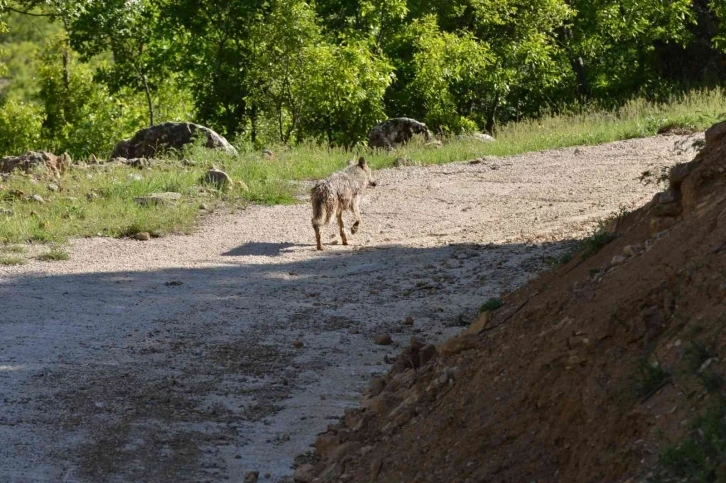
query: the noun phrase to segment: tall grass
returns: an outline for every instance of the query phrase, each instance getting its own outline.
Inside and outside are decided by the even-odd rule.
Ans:
[[[691,131],[703,130],[726,113],[726,98],[722,90],[694,92],[665,104],[651,104],[641,100],[632,101],[616,111],[586,111],[576,114],[547,116],[501,127],[495,134],[497,142],[485,143],[468,137],[447,139],[438,149],[417,140],[393,151],[330,147],[308,142],[293,147],[269,145],[274,154],[270,159],[246,145],[238,146],[239,154],[233,157],[194,145],[144,170],[115,165],[72,169],[59,180],[52,180],[62,189],[57,192],[48,190],[46,179],[15,173],[0,184],[0,243],[14,243],[26,241],[61,242],[70,237],[87,236],[128,236],[140,232],[162,233],[178,232],[187,233],[192,229],[202,204],[209,208],[217,204],[240,206],[248,203],[271,204],[294,203],[303,191],[303,181],[322,178],[344,166],[348,160],[364,154],[374,169],[391,167],[396,158],[402,157],[417,165],[433,165],[487,156],[502,156],[562,147],[597,144],[617,140],[655,135],[661,128],[679,128]],[[200,181],[204,173],[212,165],[224,170],[235,180],[243,180],[246,187],[236,184],[224,192],[205,185]],[[165,191],[182,193],[179,203],[156,206],[141,206],[133,198]],[[45,202],[32,201],[31,195],[40,195]]]

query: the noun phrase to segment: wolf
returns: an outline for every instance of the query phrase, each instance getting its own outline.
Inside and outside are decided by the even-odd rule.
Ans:
[[[356,220],[351,228],[351,233],[355,234],[359,230],[361,221],[360,210],[360,201],[366,187],[376,187],[372,172],[364,157],[360,157],[357,162],[351,161],[346,169],[333,174],[326,179],[317,183],[311,190],[311,198],[313,210],[312,224],[315,231],[317,250],[323,250],[320,228],[329,223],[334,214],[337,218],[342,244],[347,245],[348,243],[343,224],[342,215],[345,210],[351,210]]]

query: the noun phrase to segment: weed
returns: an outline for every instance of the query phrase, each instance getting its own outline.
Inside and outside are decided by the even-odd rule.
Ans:
[[[700,483],[721,482],[726,481],[726,428],[726,402],[722,398],[692,424],[689,434],[683,441],[676,445],[665,447],[661,452],[658,464],[658,481],[671,481],[666,478],[677,478],[681,481]]]
[[[25,264],[27,262],[25,258],[19,256],[11,255],[0,255],[0,265],[12,266]]]
[[[584,260],[596,254],[606,245],[616,238],[615,234],[610,233],[603,228],[596,228],[591,235],[582,240],[581,245],[582,254],[581,255]]]
[[[2,245],[4,246],[0,246],[0,253],[8,253],[23,254],[27,252],[27,248],[23,246],[17,245]]]
[[[639,371],[635,381],[635,396],[642,398],[646,398],[650,396],[664,385],[668,381],[670,376],[663,368],[661,364],[657,361],[650,363],[644,360],[639,365]]]
[[[487,312],[492,312],[497,310],[503,306],[504,302],[499,298],[489,298],[480,308],[479,311],[480,313]]]
[[[37,259],[43,261],[65,261],[70,259],[69,253],[60,247],[54,246],[51,250],[38,256]]]

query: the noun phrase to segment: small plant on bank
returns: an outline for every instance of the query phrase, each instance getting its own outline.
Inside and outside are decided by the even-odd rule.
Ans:
[[[656,361],[650,363],[646,361],[642,361],[639,366],[639,371],[635,381],[635,396],[642,398],[648,398],[664,385],[670,378],[669,374],[665,371],[660,362]]]
[[[504,302],[499,298],[489,298],[480,308],[479,311],[480,313],[489,312],[493,312],[497,310],[503,306]]]
[[[654,482],[683,481],[698,483],[705,483],[726,481],[726,467],[724,463],[726,459],[726,401],[721,397],[711,408],[693,422],[688,435],[678,444],[665,447],[660,454],[656,475],[648,481]]]
[[[51,250],[38,256],[37,259],[43,261],[65,261],[70,259],[69,253],[60,247],[54,245]]]
[[[25,258],[15,255],[0,255],[0,265],[11,266],[23,265],[27,262]]]

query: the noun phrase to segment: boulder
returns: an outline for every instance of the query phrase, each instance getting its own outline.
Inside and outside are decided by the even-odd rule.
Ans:
[[[226,173],[216,168],[210,168],[205,174],[202,178],[202,182],[204,183],[213,185],[219,189],[223,189],[228,187],[233,184],[231,177]]]
[[[408,142],[415,134],[421,134],[427,142],[431,139],[432,135],[425,124],[410,118],[393,118],[378,124],[371,129],[368,136],[368,143],[370,147],[390,148]]]
[[[0,173],[10,173],[15,170],[18,169],[28,173],[37,169],[46,169],[50,171],[55,175],[62,173],[70,167],[71,162],[71,158],[65,153],[59,156],[50,153],[41,151],[37,152],[30,151],[20,156],[8,156],[0,158]]]
[[[475,133],[470,133],[459,135],[458,134],[457,139],[463,140],[470,139],[481,141],[483,143],[487,143],[494,142],[496,139],[489,135],[484,133],[474,132]]]
[[[169,149],[180,149],[185,145],[194,141],[195,136],[206,137],[206,148],[222,150],[232,155],[236,154],[236,150],[226,139],[210,129],[193,123],[186,123],[166,122],[140,130],[130,139],[121,141],[116,144],[110,158],[152,158]]]

